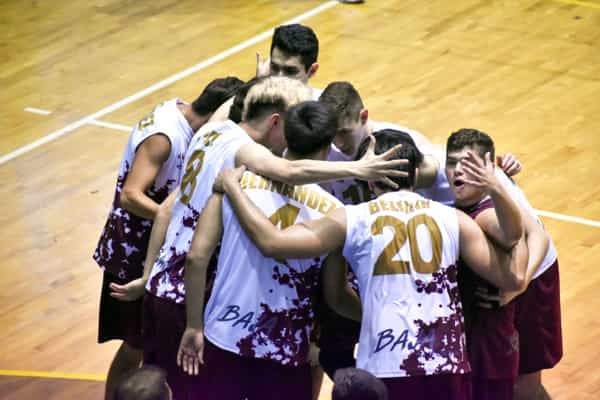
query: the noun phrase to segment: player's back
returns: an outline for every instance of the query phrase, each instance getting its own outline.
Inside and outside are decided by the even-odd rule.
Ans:
[[[308,359],[309,340],[314,314],[313,298],[323,257],[308,259],[275,260],[264,256],[247,236],[238,221],[227,199],[223,203],[223,235],[216,280],[205,313],[205,335],[212,343],[224,349],[244,356],[268,359],[287,365],[304,365]],[[317,185],[293,186],[271,181],[246,171],[241,181],[242,187],[254,203],[281,229],[306,220],[320,218],[342,204]]]
[[[348,229],[343,253],[357,276],[363,305],[363,315],[357,365],[379,377],[397,377],[442,374],[448,373],[459,374],[470,371],[466,356],[463,320],[457,281],[457,261],[459,254],[459,229],[456,211],[446,206],[426,199],[415,193],[401,191],[387,193],[367,203],[345,207]]]
[[[151,273],[147,288],[150,292],[159,297],[166,297],[179,303],[184,302],[183,281],[183,272],[185,257],[189,249],[198,218],[212,192],[212,185],[219,172],[225,167],[234,167],[236,153],[239,148],[252,140],[243,129],[231,121],[227,120],[223,122],[217,122],[204,125],[191,141],[184,162],[185,168],[181,179],[180,191],[173,206],[172,214],[165,240]]]

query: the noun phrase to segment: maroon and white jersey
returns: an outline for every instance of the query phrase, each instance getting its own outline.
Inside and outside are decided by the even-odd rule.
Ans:
[[[516,303],[512,302],[498,309],[484,309],[476,306],[474,295],[477,288],[485,288],[489,294],[498,294],[498,289],[464,265],[460,265],[459,281],[462,286],[461,293],[467,294],[462,297],[465,312],[465,317],[469,322],[467,326],[467,344],[469,359],[472,371],[472,376],[487,379],[515,379],[519,373],[519,335],[515,326],[515,315]],[[494,205],[490,198],[486,197],[476,204],[462,210],[475,220],[480,213],[488,209],[493,209]]]
[[[132,131],[121,162],[112,207],[93,257],[101,268],[121,279],[130,280],[141,277],[153,221],[135,215],[122,207],[120,201],[120,195],[133,163],[137,149],[143,141],[153,135],[160,134],[164,135],[169,139],[171,146],[169,157],[162,166],[152,186],[146,193],[154,202],[161,203],[177,186],[187,147],[193,135],[192,128],[176,105],[183,102],[179,99],[173,99],[159,105],[146,117],[140,121]]]
[[[470,371],[466,350],[463,318],[457,279],[457,262],[459,254],[459,229],[457,213],[454,209],[426,199],[415,193],[404,191],[386,193],[367,203],[355,206],[346,206],[347,230],[343,254],[358,278],[363,314],[356,366],[368,371],[381,378],[466,373]]]
[[[223,349],[243,356],[269,360],[285,365],[296,366],[308,363],[309,342],[314,316],[314,297],[316,293],[319,272],[324,256],[307,259],[277,260],[265,257],[245,233],[231,207],[226,197],[223,203],[223,236],[214,286],[205,310],[204,321],[204,333],[210,342]],[[320,218],[343,204],[315,184],[293,186],[269,180],[246,171],[240,183],[243,189],[254,203],[281,229],[307,220]]]
[[[245,131],[229,119],[225,121],[205,124],[192,139],[185,157],[185,170],[182,178],[180,191],[173,206],[171,218],[164,243],[152,268],[146,288],[149,292],[158,297],[167,299],[183,304],[185,296],[183,274],[186,256],[189,250],[198,218],[212,192],[212,185],[217,176],[223,168],[234,167],[236,153],[241,146],[252,141]]]
[[[505,188],[509,191],[512,199],[516,201],[523,210],[537,221],[537,223],[543,226],[542,222],[534,209],[519,186],[509,178],[498,168],[496,168],[496,175]],[[551,267],[553,266],[557,259],[557,250],[553,241],[549,236],[550,243],[545,256],[541,264],[531,279],[535,279],[541,275]]]

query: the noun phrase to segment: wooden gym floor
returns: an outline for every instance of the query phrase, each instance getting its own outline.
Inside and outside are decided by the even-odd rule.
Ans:
[[[0,3],[0,103],[0,197],[3,203],[0,224],[0,399],[43,399],[101,398],[104,377],[117,345],[96,345],[97,308],[101,274],[91,257],[113,195],[117,169],[130,128],[158,102],[178,96],[192,101],[210,79],[233,74],[246,79],[254,74],[255,52],[268,53],[271,28],[294,19],[314,27],[321,42],[320,69],[311,84],[319,88],[334,80],[349,80],[358,87],[374,120],[394,121],[419,130],[441,144],[452,130],[472,126],[493,134],[500,152],[513,152],[525,163],[518,180],[536,208],[543,211],[544,223],[556,242],[560,254],[565,357],[557,367],[543,375],[553,399],[593,399],[600,393],[600,272],[593,267],[600,258],[600,179],[596,169],[600,163],[600,1],[596,0],[431,0],[371,0],[355,6],[319,1],[217,1],[162,0],[142,2],[122,1],[6,1]],[[328,382],[320,398],[329,399]]]

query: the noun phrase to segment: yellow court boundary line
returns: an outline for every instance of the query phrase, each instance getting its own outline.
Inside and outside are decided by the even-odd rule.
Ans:
[[[589,8],[600,9],[600,4],[598,3],[592,3],[584,1],[576,0],[553,0],[557,2],[573,5],[576,5]]]
[[[106,376],[93,374],[79,373],[54,372],[46,371],[13,370],[0,370],[0,376],[26,377],[37,378],[50,378],[54,379],[77,380],[94,381],[103,382],[106,380]]]

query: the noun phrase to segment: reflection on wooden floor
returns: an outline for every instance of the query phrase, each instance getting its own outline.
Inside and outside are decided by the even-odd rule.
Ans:
[[[509,0],[498,2],[467,0],[453,1],[379,0],[356,6],[335,5],[303,21],[314,28],[321,40],[320,70],[311,83],[319,88],[334,80],[350,80],[358,87],[374,120],[394,121],[421,131],[439,143],[452,131],[462,127],[476,127],[493,135],[500,152],[514,152],[526,165],[518,180],[537,209],[600,221],[600,179],[595,171],[600,162],[600,11],[597,1]],[[0,4],[2,55],[0,59],[1,109],[0,157],[98,111],[323,3],[318,1],[171,1],[137,2],[106,0],[96,3],[62,1],[29,3],[11,0]],[[0,369],[58,371],[104,375],[116,344],[96,345],[97,308],[101,274],[90,258],[107,213],[127,132],[85,124],[60,138],[0,165],[0,194],[4,208],[0,220]],[[554,399],[593,399],[600,392],[599,357],[600,324],[594,310],[600,309],[600,274],[594,266],[600,255],[600,228],[544,218],[560,253],[565,357],[558,367],[544,375]],[[176,96],[192,101],[210,79],[224,75],[253,76],[256,50],[268,53],[268,38],[157,91],[111,110],[101,120],[131,126],[157,103]],[[101,383],[0,376],[0,398],[101,398]],[[27,106],[52,111],[48,116],[24,112]]]

